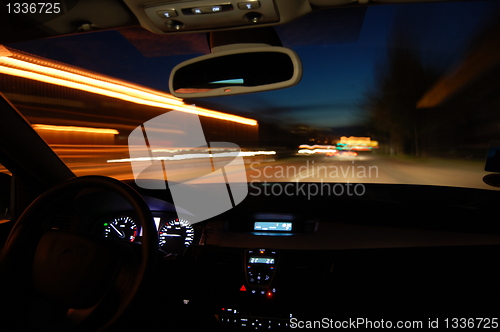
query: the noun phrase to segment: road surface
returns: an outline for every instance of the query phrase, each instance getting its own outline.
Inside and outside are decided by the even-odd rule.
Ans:
[[[318,182],[361,183],[387,183],[452,186],[491,189],[496,189],[483,183],[482,178],[488,173],[484,171],[484,162],[478,161],[423,158],[393,157],[368,153],[355,156],[342,157],[310,156],[296,156],[284,159],[276,159],[269,157],[244,157],[245,167],[225,167],[226,174],[233,179],[247,179],[247,182]],[[108,146],[53,146],[54,149],[77,175],[94,174],[106,175],[120,179],[129,179],[133,178],[132,170],[130,161],[125,161],[128,157],[128,151],[126,147]],[[178,180],[187,180],[200,176],[205,173],[200,166],[203,162],[194,160],[175,162],[177,167],[174,173],[166,174]],[[157,174],[151,172],[147,175],[156,178],[163,178],[163,174]],[[230,161],[223,158],[220,162]]]

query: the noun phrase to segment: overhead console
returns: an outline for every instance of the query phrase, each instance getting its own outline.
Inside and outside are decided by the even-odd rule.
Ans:
[[[207,31],[215,29],[245,28],[251,26],[267,26],[287,22],[311,12],[312,8],[308,0],[207,0],[182,1],[182,0],[150,2],[144,4],[143,0],[123,0],[136,16],[143,27],[157,34],[166,33],[201,31]]]
[[[230,1],[211,2],[203,1],[195,1],[175,3],[166,3],[144,7],[144,11],[155,27],[164,32],[180,30],[196,30],[203,29],[207,27],[218,28],[251,25],[259,23],[273,23],[279,21],[279,14],[274,4],[273,0],[234,0]]]
[[[225,30],[245,28],[256,26],[261,27],[277,25],[289,22],[305,15],[315,10],[340,6],[351,6],[356,4],[365,5],[372,3],[387,3],[419,1],[417,0],[292,0],[162,0],[155,1],[135,0],[123,0],[139,21],[142,27],[154,33],[158,34],[188,32],[205,32],[217,30]]]

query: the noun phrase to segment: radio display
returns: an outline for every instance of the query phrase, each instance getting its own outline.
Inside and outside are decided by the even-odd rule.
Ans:
[[[260,257],[252,256],[254,257],[250,257],[248,262],[252,264],[275,264],[275,258],[271,257]]]
[[[292,229],[292,223],[290,222],[255,222],[254,225],[254,230],[257,231],[269,231],[286,232],[290,232]]]

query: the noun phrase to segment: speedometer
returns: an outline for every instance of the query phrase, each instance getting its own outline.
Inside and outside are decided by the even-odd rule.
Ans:
[[[175,218],[167,222],[163,225],[159,231],[159,246],[168,252],[179,252],[183,249],[191,245],[194,239],[194,231],[193,227],[190,222],[184,219]]]
[[[104,237],[108,238],[123,239],[130,242],[133,242],[137,235],[137,226],[133,220],[133,219],[127,216],[122,216],[115,218],[109,222],[104,223]]]

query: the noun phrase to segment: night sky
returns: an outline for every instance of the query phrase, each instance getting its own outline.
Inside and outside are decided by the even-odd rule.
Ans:
[[[388,51],[393,47],[407,47],[418,53],[426,66],[433,66],[444,72],[452,70],[466,52],[470,39],[474,37],[500,8],[499,1],[484,2],[470,2],[373,6],[368,8],[349,8],[338,10],[323,10],[290,23],[276,28],[285,47],[290,47],[298,53],[303,65],[303,78],[297,86],[280,90],[237,96],[210,98],[194,101],[199,105],[250,117],[263,121],[278,121],[282,124],[300,123],[319,128],[349,127],[362,124],[366,117],[361,106],[366,95],[375,88],[378,73],[387,61]],[[137,29],[127,29],[121,32],[109,31],[12,44],[7,46],[45,57],[168,92],[168,78],[171,69],[180,62],[208,52],[205,34],[197,34],[170,36],[156,36]]]

